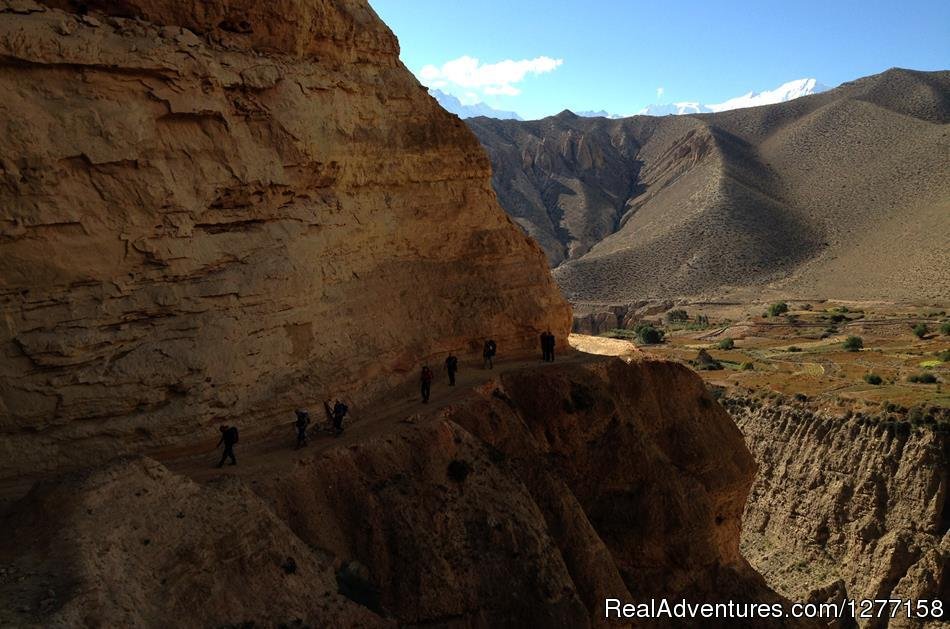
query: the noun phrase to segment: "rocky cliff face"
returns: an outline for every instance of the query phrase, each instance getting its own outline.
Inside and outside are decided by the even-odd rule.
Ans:
[[[490,381],[459,404],[391,423],[372,438],[298,458],[293,465],[269,465],[200,487],[148,460],[121,461],[102,470],[37,487],[3,518],[0,558],[11,557],[0,580],[1,622],[46,626],[82,624],[153,626],[168,618],[181,618],[185,626],[232,626],[253,621],[267,626],[296,620],[316,626],[413,626],[458,627],[537,626],[581,627],[603,624],[603,599],[608,596],[636,602],[656,597],[767,602],[778,599],[738,553],[740,519],[755,466],[737,428],[693,373],[679,365],[645,358],[628,364],[617,359],[592,358],[587,362],[510,372]]]
[[[211,432],[218,419],[240,417],[249,430],[267,427],[293,407],[340,394],[363,399],[402,380],[422,362],[450,350],[468,352],[492,335],[504,352],[531,345],[545,326],[566,339],[570,311],[552,283],[541,251],[506,218],[489,187],[489,162],[464,123],[442,111],[398,61],[398,43],[364,1],[197,2],[146,0],[87,2],[7,0],[0,2],[0,277],[0,476],[186,441]]]
[[[876,422],[865,416],[834,417],[812,411],[794,403],[774,404],[739,396],[725,400],[760,466],[743,519],[742,550],[775,589],[795,600],[862,599],[947,600],[950,583],[950,503],[948,495],[948,436],[925,423],[914,426],[907,422]],[[906,619],[895,619],[890,626],[907,626]],[[883,626],[884,622],[872,621],[867,626]]]

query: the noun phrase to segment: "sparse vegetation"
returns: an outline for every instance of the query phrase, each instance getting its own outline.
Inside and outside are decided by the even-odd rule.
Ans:
[[[657,344],[662,343],[664,336],[664,332],[656,328],[649,324],[644,324],[642,323],[637,325],[634,331],[638,341],[642,344]]]
[[[674,309],[676,310],[671,310],[667,313],[666,318],[668,323],[680,323],[687,322],[689,318],[686,310],[682,309]]]
[[[790,310],[786,302],[777,302],[770,305],[767,312],[770,317],[775,317],[786,313]]]
[[[450,479],[458,483],[464,482],[467,477],[471,472],[471,466],[467,461],[456,459],[450,462],[447,469],[447,474]]]
[[[943,335],[950,335],[950,321],[946,321],[941,324],[940,330]]]
[[[864,346],[862,337],[852,335],[847,337],[843,344],[844,349],[848,351],[855,352],[860,351]]]
[[[917,338],[922,339],[926,336],[929,330],[927,326],[923,323],[919,323],[913,327],[913,332]]]
[[[950,337],[940,335],[941,325],[950,318],[942,314],[924,320],[920,314],[889,306],[869,308],[864,314],[852,307],[847,314],[825,309],[826,304],[813,304],[813,312],[806,313],[799,302],[788,302],[791,311],[799,314],[799,323],[793,329],[786,313],[779,318],[757,319],[763,307],[757,310],[728,305],[703,306],[705,315],[684,306],[689,312],[689,322],[666,325],[666,312],[643,322],[665,333],[661,344],[647,345],[633,329],[622,331],[624,337],[657,353],[689,364],[709,382],[721,383],[725,379],[738,386],[760,391],[767,389],[790,398],[797,392],[807,395],[810,403],[834,407],[857,403],[856,412],[863,412],[874,426],[885,421],[901,421],[908,408],[922,404],[928,409],[933,405],[942,413],[950,412],[950,397],[946,383],[950,381]],[[874,322],[858,329],[833,324],[828,320],[834,315],[846,316],[851,322],[862,314]],[[714,327],[727,330],[712,338],[694,328],[707,314]],[[920,322],[929,328],[928,341],[919,341],[909,333]],[[704,347],[709,357],[697,356],[698,349]],[[742,322],[739,328],[729,328],[729,322]],[[824,341],[817,341],[822,332],[831,337]],[[889,402],[896,411],[884,411]],[[867,408],[878,406],[879,410],[865,412]],[[849,334],[856,336],[843,345]],[[942,425],[950,431],[950,422]]]

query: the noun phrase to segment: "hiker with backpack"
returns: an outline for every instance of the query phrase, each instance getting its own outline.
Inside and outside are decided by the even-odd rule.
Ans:
[[[449,382],[449,386],[455,386],[456,382],[455,379],[458,368],[458,358],[451,353],[445,360],[445,368],[448,374]]]
[[[428,403],[430,398],[431,389],[431,385],[433,378],[433,373],[427,364],[422,369],[420,381],[421,385],[421,394],[423,403]]]
[[[308,411],[299,409],[295,411],[296,417],[295,426],[297,430],[297,440],[296,449],[307,445],[307,429],[310,424],[310,419]]]
[[[222,457],[217,466],[219,468],[223,466],[226,459],[230,458],[232,466],[237,464],[233,449],[234,445],[238,444],[239,436],[237,427],[234,426],[220,425],[221,438],[216,447],[224,444],[224,449]]]
[[[343,434],[343,421],[348,411],[348,406],[342,401],[338,399],[335,403],[332,410],[333,428],[337,435]]]
[[[486,340],[483,348],[484,368],[487,369],[493,369],[493,361],[497,348],[495,341],[491,339]]]

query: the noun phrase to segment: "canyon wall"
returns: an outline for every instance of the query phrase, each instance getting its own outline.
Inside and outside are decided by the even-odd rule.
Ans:
[[[794,600],[861,599],[950,600],[950,502],[947,495],[950,442],[947,433],[925,418],[915,424],[901,419],[882,420],[863,415],[831,416],[792,402],[775,403],[741,395],[724,399],[760,467],[743,518],[742,551],[775,589]],[[897,618],[889,626],[918,626],[902,618]],[[861,621],[864,626],[885,626],[883,620]]]
[[[571,312],[550,279],[542,252],[502,212],[489,185],[490,163],[464,123],[443,111],[398,61],[398,41],[363,0],[66,2],[1,1],[0,9],[0,284],[0,477],[209,437],[219,421],[238,418],[247,433],[287,420],[289,410],[340,394],[361,401],[404,380],[426,360],[440,361],[447,351],[476,352],[485,338],[496,338],[502,354],[533,346],[544,327],[566,340]]]
[[[454,406],[409,415],[352,444],[300,455],[292,465],[264,467],[200,486],[147,459],[124,460],[87,474],[75,474],[39,485],[2,519],[7,534],[0,539],[0,574],[0,621],[19,626],[158,626],[167,618],[182,619],[182,626],[273,626],[286,620],[287,626],[580,627],[604,625],[604,597],[639,603],[654,597],[705,602],[724,601],[779,602],[739,553],[740,515],[756,468],[737,428],[697,376],[681,365],[653,359],[592,359],[500,374]],[[728,626],[782,626],[785,621],[738,619]]]

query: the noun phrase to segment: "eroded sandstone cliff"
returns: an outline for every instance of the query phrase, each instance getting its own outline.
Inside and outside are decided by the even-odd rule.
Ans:
[[[636,602],[654,597],[765,602],[778,600],[740,555],[737,532],[755,466],[736,426],[688,368],[661,360],[592,359],[502,374],[455,405],[393,421],[370,438],[297,457],[293,465],[277,465],[291,455],[280,450],[273,465],[237,469],[238,476],[200,486],[148,460],[121,461],[95,472],[39,486],[4,517],[0,559],[13,556],[0,581],[4,621],[17,625],[155,626],[173,617],[179,626],[232,626],[255,621],[263,627],[296,620],[316,626],[375,626],[394,622],[404,626],[469,627],[581,627],[603,624],[604,597]],[[777,626],[775,621],[728,621],[729,626]]]
[[[747,557],[777,590],[795,600],[859,599],[950,600],[950,502],[947,495],[950,446],[946,433],[925,422],[890,421],[849,413],[844,417],[817,412],[794,402],[775,403],[740,395],[724,400],[760,466],[743,518],[742,547]],[[895,618],[889,626],[919,626],[903,618]],[[861,625],[884,626],[887,621],[873,619]]]
[[[295,406],[340,394],[362,399],[401,381],[424,361],[449,351],[470,352],[491,335],[505,352],[535,344],[536,333],[548,326],[563,340],[570,325],[569,309],[552,283],[542,253],[502,213],[489,186],[490,163],[465,125],[439,108],[398,60],[397,40],[363,0],[284,0],[279,2],[147,0],[88,2],[4,0],[0,8],[0,253],[0,476],[103,459],[107,456],[206,437],[220,418],[240,418],[247,432],[269,426]]]

